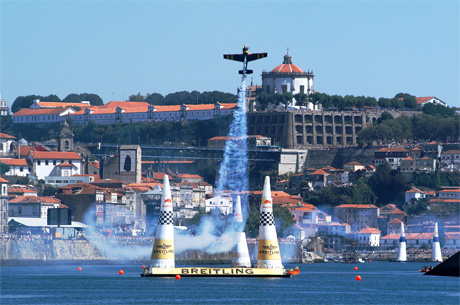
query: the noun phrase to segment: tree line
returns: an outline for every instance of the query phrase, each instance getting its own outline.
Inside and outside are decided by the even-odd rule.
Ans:
[[[158,93],[146,94],[145,96],[140,93],[131,95],[127,101],[128,102],[146,102],[153,105],[171,105],[194,104],[213,104],[217,102],[226,103],[237,103],[237,96],[234,94],[217,91],[202,92],[194,91],[181,91],[179,92],[171,93],[164,96]],[[57,95],[51,94],[47,96],[35,95],[20,96],[16,98],[12,105],[11,110],[14,113],[23,108],[30,108],[36,98],[42,101],[64,103],[79,103],[83,101],[89,101],[92,106],[99,106],[105,104],[98,94],[86,93],[79,94],[71,93],[61,100]]]
[[[257,98],[259,110],[266,110],[269,104],[276,105],[274,106],[282,105],[287,106],[293,98],[296,100],[296,106],[306,106],[308,102],[310,102],[316,105],[321,104],[324,109],[333,108],[343,110],[353,108],[375,107],[379,106],[383,108],[391,108],[396,109],[405,108],[409,110],[414,110],[417,106],[417,102],[415,97],[406,93],[398,93],[392,98],[379,98],[379,100],[373,97],[357,96],[347,95],[343,96],[337,95],[330,95],[318,92],[307,95],[303,93],[299,93],[294,95],[290,93],[278,93],[270,94],[263,92]]]
[[[164,96],[159,93],[147,93],[145,96],[140,93],[130,96],[128,100],[131,101],[138,102],[142,101],[154,105],[171,105],[194,104],[213,104],[217,102],[224,103],[236,103],[238,97],[234,94],[217,91],[206,91],[201,93],[195,90],[190,92],[186,91],[181,91],[173,93],[168,94]]]
[[[35,99],[39,99],[41,101],[61,103],[79,103],[82,101],[89,101],[93,106],[98,105],[103,105],[103,100],[96,94],[84,93],[80,94],[76,94],[72,93],[72,94],[67,95],[62,101],[57,95],[51,94],[47,96],[36,95],[20,96],[16,98],[11,107],[11,111],[14,113],[18,111],[23,108],[30,108],[30,107]]]
[[[422,107],[423,114],[409,118],[406,116],[401,116],[395,119],[389,112],[383,112],[380,119],[370,126],[362,130],[358,134],[358,144],[363,145],[373,145],[376,141],[382,143],[424,141],[444,141],[455,140],[459,138],[460,116],[451,108],[433,104],[427,104]]]

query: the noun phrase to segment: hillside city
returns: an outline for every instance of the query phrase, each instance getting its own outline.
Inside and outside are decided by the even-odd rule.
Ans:
[[[153,236],[160,211],[163,177],[167,175],[171,184],[175,228],[183,234],[195,234],[202,217],[232,218],[236,195],[246,196],[248,204],[247,237],[254,240],[258,233],[258,211],[262,196],[262,184],[265,176],[270,176],[275,217],[280,243],[297,243],[308,253],[364,251],[394,251],[398,245],[402,226],[405,230],[409,253],[422,253],[431,249],[435,224],[438,224],[442,250],[447,256],[460,248],[460,143],[458,110],[436,97],[417,97],[402,93],[392,98],[342,97],[316,92],[313,86],[314,74],[293,64],[291,56],[287,53],[281,65],[262,73],[262,85],[247,85],[248,149],[250,189],[245,194],[227,190],[217,197],[215,186],[219,165],[227,140],[228,125],[237,106],[236,96],[216,92],[207,95],[207,103],[198,103],[199,93],[169,95],[132,95],[129,101],[91,102],[94,97],[73,94],[67,101],[46,101],[39,96],[19,97],[10,108],[8,101],[1,100],[0,161],[0,235],[3,240],[48,238],[53,239],[85,239],[87,234],[98,234],[106,238],[144,240]]]

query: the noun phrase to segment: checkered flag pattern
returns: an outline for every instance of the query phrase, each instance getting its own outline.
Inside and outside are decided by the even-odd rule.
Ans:
[[[268,226],[269,225],[274,225],[274,217],[272,212],[261,212],[260,217],[260,225]]]
[[[158,224],[161,225],[173,224],[173,212],[171,211],[161,211],[160,214],[159,220]]]

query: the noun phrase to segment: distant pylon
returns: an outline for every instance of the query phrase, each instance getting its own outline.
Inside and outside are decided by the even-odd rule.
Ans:
[[[406,244],[405,232],[404,227],[404,223],[402,223],[401,226],[401,233],[400,237],[399,244],[398,252],[397,261],[401,262],[405,262],[407,261]]]
[[[234,227],[236,232],[236,236],[237,242],[233,250],[232,257],[232,267],[236,268],[237,267],[251,267],[251,262],[248,249],[246,237],[244,230],[244,225],[242,213],[241,202],[240,196],[237,196],[234,211]]]
[[[432,261],[435,262],[440,262],[442,261],[442,257],[439,240],[438,225],[439,224],[435,223],[435,227],[433,236],[432,249]]]

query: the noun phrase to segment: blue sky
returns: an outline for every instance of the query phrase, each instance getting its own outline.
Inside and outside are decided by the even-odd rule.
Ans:
[[[0,92],[11,104],[18,96],[34,94],[43,95],[56,94],[62,99],[70,93],[97,93],[106,103],[112,100],[123,100],[139,92],[143,94],[156,92],[164,95],[183,90],[211,91],[216,90],[235,93],[240,81],[239,73],[240,63],[223,60],[222,53],[239,53],[244,44],[251,47],[250,52],[268,52],[268,58],[250,63],[249,67],[254,70],[253,82],[261,85],[261,72],[271,70],[281,63],[288,47],[294,64],[305,70],[314,70],[314,90],[329,94],[392,97],[401,91],[418,96],[435,96],[453,106],[460,104],[460,23],[459,1],[183,1],[0,1],[0,7]]]

